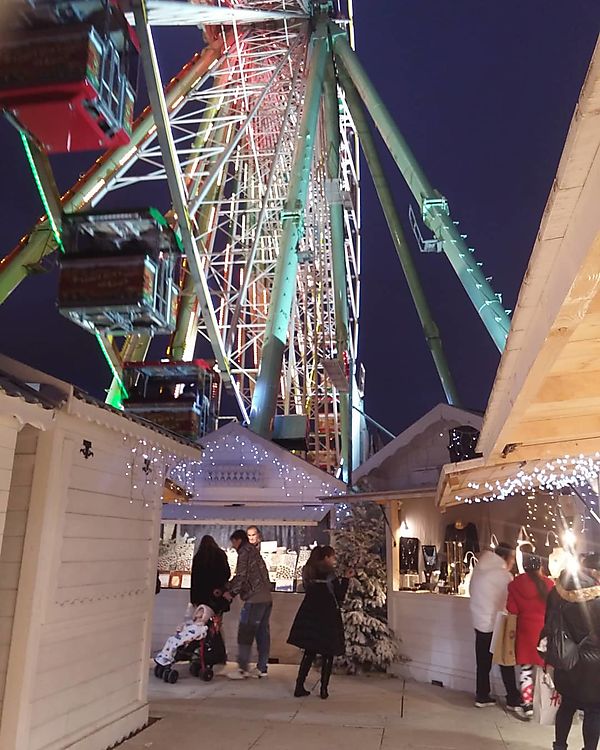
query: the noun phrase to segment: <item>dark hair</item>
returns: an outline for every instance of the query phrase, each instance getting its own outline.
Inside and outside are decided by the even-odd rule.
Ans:
[[[523,552],[523,568],[525,572],[533,582],[536,588],[540,599],[545,602],[547,600],[549,592],[544,578],[542,572],[542,558],[533,552]],[[529,547],[533,550],[532,545],[521,545],[524,547]]]
[[[244,544],[248,544],[249,542],[247,534],[243,529],[238,529],[232,533],[230,537],[230,541],[240,541]]]
[[[313,580],[321,578],[329,572],[324,565],[324,559],[335,554],[333,547],[326,545],[322,546],[320,545],[313,548],[303,570],[303,578],[306,583]]]
[[[251,525],[247,527],[246,532],[247,534],[250,530],[254,529],[262,540],[262,534],[261,530],[258,526],[254,525]]]
[[[514,554],[514,549],[511,545],[506,542],[499,542],[495,547],[493,551],[497,555],[506,561]]]
[[[202,566],[206,565],[214,558],[216,554],[221,552],[220,548],[213,537],[209,535],[204,535],[201,540],[197,551],[194,556],[194,564],[198,566]]]

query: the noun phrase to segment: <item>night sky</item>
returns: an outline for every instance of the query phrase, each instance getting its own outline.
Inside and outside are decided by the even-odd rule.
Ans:
[[[448,198],[454,220],[458,220],[497,292],[503,292],[506,307],[513,308],[600,25],[600,4],[595,0],[531,0],[498,3],[462,0],[425,2],[421,0],[355,0],[357,50],[367,70],[433,185]],[[367,370],[366,411],[396,434],[444,398],[387,229],[365,167],[362,186],[363,258],[360,357]],[[93,337],[61,317],[55,308],[57,269],[48,274],[30,277],[0,309],[0,351],[77,385],[99,397],[109,384],[110,374]],[[417,263],[464,406],[484,410],[499,360],[498,353],[444,255],[418,255]],[[0,255],[9,251],[42,211],[16,132],[4,121],[0,121],[0,141],[2,145]],[[191,29],[155,31],[164,78],[171,77],[192,54],[198,33]],[[92,162],[93,154],[60,156],[53,162],[62,191]],[[394,164],[379,145],[415,257],[417,248],[406,222],[410,197]]]

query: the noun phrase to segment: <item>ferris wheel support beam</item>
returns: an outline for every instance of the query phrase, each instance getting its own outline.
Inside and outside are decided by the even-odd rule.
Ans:
[[[439,330],[431,311],[414,262],[405,238],[400,219],[397,212],[393,196],[383,170],[372,133],[359,96],[343,65],[338,60],[338,77],[345,93],[348,107],[359,137],[360,144],[368,167],[399,259],[437,371],[448,403],[452,405],[459,405],[458,393],[445,355]]]
[[[171,338],[167,353],[175,361],[193,359],[194,350],[196,341],[199,315],[198,303],[195,293],[193,280],[188,273],[182,287],[177,315],[176,329]],[[195,219],[198,229],[198,234],[201,238],[209,235],[214,239],[214,228],[218,220],[218,215],[212,208],[211,204],[219,191],[219,185],[214,183],[208,196],[208,200]],[[200,150],[206,145],[210,133],[213,128],[215,120],[224,108],[222,97],[217,96],[211,105],[207,108],[204,119],[194,142],[194,147]],[[199,187],[199,176],[194,177],[193,173],[195,169],[199,175],[201,171],[198,164],[192,162],[186,171],[186,180],[192,182],[190,194],[196,192]],[[215,140],[215,147],[222,146],[225,141],[227,129],[221,127]],[[213,157],[211,161],[215,162],[217,157]]]
[[[286,203],[282,215],[282,226],[275,275],[272,290],[259,371],[252,399],[250,426],[253,431],[265,437],[271,437],[273,418],[276,410],[279,385],[296,281],[298,264],[297,247],[303,232],[303,221],[312,164],[327,55],[328,40],[326,23],[320,19],[312,38],[313,46],[309,67],[302,115],[295,150]]]
[[[503,352],[510,325],[510,318],[463,239],[451,217],[447,200],[433,189],[381,98],[370,81],[358,57],[348,42],[345,31],[332,22],[329,26],[336,58],[343,64],[412,193],[419,204],[424,222],[442,244],[443,249],[457,275],[499,351]]]
[[[340,171],[340,146],[339,111],[337,84],[332,56],[328,61],[324,84],[324,114],[327,143],[327,177],[332,186],[329,207],[333,277],[336,346],[338,358],[342,358],[345,352],[350,363],[349,388],[354,377],[352,359],[350,355],[348,334],[349,326],[344,223],[344,213],[341,192],[339,185]],[[353,466],[352,449],[352,414],[350,410],[350,392],[339,392],[341,448],[346,482],[350,487]]]
[[[231,140],[211,170],[194,200],[191,207],[191,213],[193,214],[198,210],[221,171],[223,167],[231,157],[249,127],[264,101],[272,86],[279,76],[293,50],[289,48],[284,55],[272,74],[247,116],[244,122],[238,129],[235,135]]]
[[[190,272],[210,341],[219,369],[222,380],[232,388],[242,415],[246,418],[246,410],[237,385],[231,374],[222,338],[220,332],[206,276],[193,232],[190,214],[188,208],[182,174],[169,121],[168,113],[157,58],[150,26],[148,22],[144,0],[137,0],[134,5],[135,26],[139,39],[145,78],[156,127],[172,203],[176,214]]]
[[[289,123],[289,117],[292,109],[297,82],[301,69],[297,67],[294,72],[290,88],[289,95],[285,111],[282,117],[274,153],[259,213],[254,231],[254,239],[244,267],[243,278],[232,317],[229,335],[227,341],[227,352],[232,350],[236,338],[242,309],[245,304],[251,277],[251,270],[254,265],[258,249],[262,236],[263,227],[267,214],[268,206],[281,155],[284,139]]]
[[[150,334],[131,334],[126,337],[125,341],[120,350],[118,360],[115,364],[115,368],[119,374],[122,368],[122,363],[129,361],[135,362],[144,360],[147,354],[152,338]],[[123,396],[122,382],[120,378],[114,377],[108,390],[105,402],[118,408],[120,408]]]

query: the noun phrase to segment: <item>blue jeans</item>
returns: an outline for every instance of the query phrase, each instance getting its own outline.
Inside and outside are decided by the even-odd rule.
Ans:
[[[267,673],[270,648],[270,617],[272,609],[272,603],[245,603],[241,611],[238,632],[238,665],[241,670],[248,671],[250,656],[253,643],[256,639],[258,654],[257,668],[260,672]]]

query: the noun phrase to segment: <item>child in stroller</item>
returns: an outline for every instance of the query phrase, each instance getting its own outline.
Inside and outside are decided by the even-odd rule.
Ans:
[[[195,608],[191,621],[187,621],[180,625],[174,635],[169,637],[162,649],[155,657],[154,675],[173,685],[179,677],[179,671],[171,667],[176,662],[189,662],[190,673],[196,677],[200,677],[205,681],[212,681],[214,674],[213,666],[227,663],[227,656],[224,642],[221,634],[222,614],[230,609],[230,604],[223,596],[221,591],[215,591],[209,605],[203,604]]]

